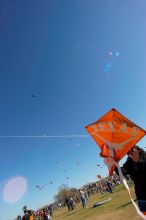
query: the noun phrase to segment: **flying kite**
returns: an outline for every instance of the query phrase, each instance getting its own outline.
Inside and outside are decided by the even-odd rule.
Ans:
[[[100,167],[100,164],[97,164],[98,167]]]
[[[47,136],[47,132],[42,134],[44,135],[42,136],[46,137]]]
[[[47,186],[49,184],[53,184],[53,181],[52,181],[50,182],[49,182],[42,186],[37,185],[36,187],[40,190],[41,190]]]
[[[111,57],[113,53],[110,51],[108,52],[108,56],[110,56]]]
[[[97,178],[101,179],[101,175],[97,175]]]
[[[76,164],[78,167],[80,163],[78,162]]]
[[[86,129],[93,138],[101,150],[100,156],[107,158],[106,163],[111,165],[107,167],[111,176],[115,168],[115,165],[113,161],[113,164],[109,163],[108,158],[112,158],[114,161],[118,163],[127,153],[141,138],[145,136],[146,132],[146,131],[128,119],[114,108],[113,108],[99,119],[95,122],[87,126],[86,125]]]
[[[45,186],[40,187],[39,185],[35,186],[40,190],[42,190]]]

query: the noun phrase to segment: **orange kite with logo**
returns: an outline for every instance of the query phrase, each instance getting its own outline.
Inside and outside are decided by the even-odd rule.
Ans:
[[[113,108],[98,120],[90,125],[86,126],[86,128],[89,133],[93,138],[99,147],[100,147],[101,151],[100,155],[105,158],[109,158],[110,157],[116,161],[118,163],[127,153],[141,138],[145,136],[146,132],[146,131],[128,119],[114,108]],[[113,166],[109,168],[109,172],[111,176],[115,168],[115,165],[111,165]]]

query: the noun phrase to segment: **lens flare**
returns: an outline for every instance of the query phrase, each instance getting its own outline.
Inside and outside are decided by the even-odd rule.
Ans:
[[[17,176],[13,178],[8,181],[4,188],[3,194],[3,198],[6,202],[10,203],[14,203],[21,199],[25,193],[27,189],[27,181],[24,177],[20,176]]]

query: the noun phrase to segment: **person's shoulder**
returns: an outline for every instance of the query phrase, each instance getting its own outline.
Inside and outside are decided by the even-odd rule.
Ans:
[[[141,155],[146,156],[146,150],[145,152],[142,148],[139,153]]]
[[[122,171],[128,172],[129,170],[133,169],[134,164],[132,159],[128,157],[125,163],[124,163],[122,167]]]

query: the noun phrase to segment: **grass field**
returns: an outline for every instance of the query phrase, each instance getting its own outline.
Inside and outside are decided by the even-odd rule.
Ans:
[[[61,210],[62,211],[59,210],[54,213],[54,220],[130,220],[128,219],[135,220],[139,220],[141,219],[136,212],[131,202],[127,191],[122,184],[116,188],[112,194],[102,194],[104,195],[98,194],[94,195],[90,197],[87,206],[89,206],[85,209],[82,209],[82,207],[80,203],[73,211],[68,212],[67,208],[66,207]],[[110,198],[112,199],[110,201],[95,208],[92,208],[92,206],[95,202],[102,201],[107,199]],[[132,194],[133,199],[135,199],[135,196],[133,187],[129,187]]]

